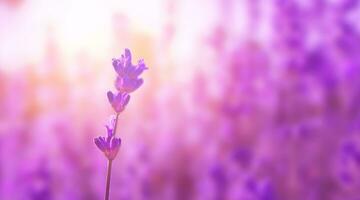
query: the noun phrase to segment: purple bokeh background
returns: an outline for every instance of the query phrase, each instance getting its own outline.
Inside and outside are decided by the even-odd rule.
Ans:
[[[113,164],[111,199],[156,199],[303,200],[355,200],[360,198],[360,112],[359,108],[360,86],[360,5],[358,0],[175,0],[132,1],[68,0],[0,0],[0,200],[102,199],[105,187],[106,159],[93,143],[93,138],[106,132],[104,125],[112,111],[105,93],[113,88],[114,73],[111,58],[119,57],[125,47],[131,48],[135,60],[143,57],[149,69],[144,75],[144,85],[132,95],[131,102],[119,118],[118,132],[123,144]]]

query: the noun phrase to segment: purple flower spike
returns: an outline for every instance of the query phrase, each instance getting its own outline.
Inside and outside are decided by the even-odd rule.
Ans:
[[[118,76],[117,77],[115,82],[115,86],[118,91],[114,94],[113,92],[109,91],[107,93],[108,100],[115,111],[117,116],[111,116],[108,124],[105,125],[107,132],[106,138],[101,136],[94,139],[95,144],[104,154],[108,160],[108,165],[106,181],[105,200],[109,200],[110,190],[111,171],[112,161],[116,156],[120,148],[121,144],[121,139],[115,137],[118,118],[119,114],[124,110],[130,99],[130,95],[128,94],[139,88],[143,83],[143,79],[139,77],[147,68],[143,60],[139,60],[136,66],[132,64],[132,57],[131,53],[129,49],[125,49],[125,53],[118,59],[113,59],[112,64]]]
[[[129,77],[118,77],[116,80],[115,85],[116,89],[121,92],[131,93],[132,92],[139,88],[143,83],[143,79],[133,79]]]
[[[116,95],[114,95],[110,90],[107,94],[108,99],[114,110],[118,113],[122,112],[124,110],[130,99],[130,95],[124,92],[120,92]]]
[[[125,49],[125,53],[122,55],[120,59],[113,59],[113,64],[114,68],[118,75],[118,76],[115,82],[115,86],[119,92],[123,92],[130,93],[134,91],[140,87],[143,83],[143,79],[139,78],[139,77],[143,72],[144,70],[148,69],[145,64],[143,59],[139,60],[137,65],[133,65],[131,61],[132,59],[131,53],[129,49]]]
[[[107,130],[107,136],[105,137],[100,136],[100,137],[95,138],[94,141],[96,145],[105,155],[109,160],[113,160],[116,156],[119,150],[121,143],[121,139],[115,137],[115,131],[116,120],[117,120],[115,115],[111,115],[108,124],[106,125],[105,126]]]
[[[121,144],[121,140],[122,139],[111,136],[112,137],[107,136],[106,138],[101,136],[96,138],[95,137],[94,141],[96,145],[104,154],[109,160],[113,160],[116,156],[119,150]]]

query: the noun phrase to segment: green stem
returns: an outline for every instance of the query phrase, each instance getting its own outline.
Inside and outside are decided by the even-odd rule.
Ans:
[[[110,188],[111,173],[112,169],[112,160],[109,159],[108,161],[107,174],[106,181],[106,185],[105,200],[109,200]],[[115,123],[113,131],[113,134],[115,137],[117,126],[119,113],[117,113],[116,116]]]

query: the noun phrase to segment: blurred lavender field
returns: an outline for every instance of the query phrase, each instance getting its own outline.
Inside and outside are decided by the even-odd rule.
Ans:
[[[135,59],[144,58],[150,70],[144,75],[145,84],[134,96],[126,111],[119,116],[118,134],[123,139],[120,151],[113,164],[111,199],[135,199],[278,200],[360,200],[360,51],[360,4],[358,0],[157,0],[150,1],[130,0],[115,1],[86,0],[0,0],[0,200],[69,200],[76,199],[95,200],[103,198],[106,169],[106,159],[93,143],[93,138],[106,131],[104,125],[112,111],[105,94],[113,86],[114,74],[110,59],[119,57],[125,47],[132,48]]]

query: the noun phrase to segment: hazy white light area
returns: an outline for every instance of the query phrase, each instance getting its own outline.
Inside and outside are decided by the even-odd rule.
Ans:
[[[120,55],[123,48],[128,47],[151,63],[157,66],[161,73],[160,77],[168,76],[171,71],[174,80],[185,81],[192,78],[197,69],[206,67],[213,48],[209,48],[210,38],[219,37],[212,33],[220,26],[226,26],[227,36],[231,42],[228,46],[232,47],[239,38],[244,38],[248,35],[249,17],[246,11],[246,3],[242,2],[235,3],[231,10],[232,15],[224,15],[219,1],[214,1],[201,0],[197,1],[187,0],[149,0],[145,1],[135,0],[112,0],[108,1],[96,0],[29,0],[9,9],[9,5],[0,2],[0,69],[7,71],[21,70],[30,66],[38,71],[43,71],[56,64],[62,69],[61,73],[74,77],[81,73],[83,68],[90,66],[98,71],[103,69],[104,65],[114,57]],[[264,27],[260,27],[260,37],[264,37],[269,31]],[[88,62],[89,66],[83,66],[84,62]]]
[[[71,0],[34,0],[32,1],[25,1],[18,7],[11,9],[5,4],[0,4],[0,61],[2,69],[18,68],[30,62],[35,64],[41,62],[46,52],[46,45],[50,40],[59,48],[58,50],[65,62],[72,59],[79,53],[85,53],[91,56],[102,57],[108,54],[113,42],[114,38],[112,38],[114,27],[113,15],[120,14],[126,17],[130,25],[131,31],[138,32],[144,32],[149,35],[157,33],[160,29],[162,24],[162,8],[159,0],[151,1],[136,1],[132,0],[124,1],[79,0],[75,1]]]

